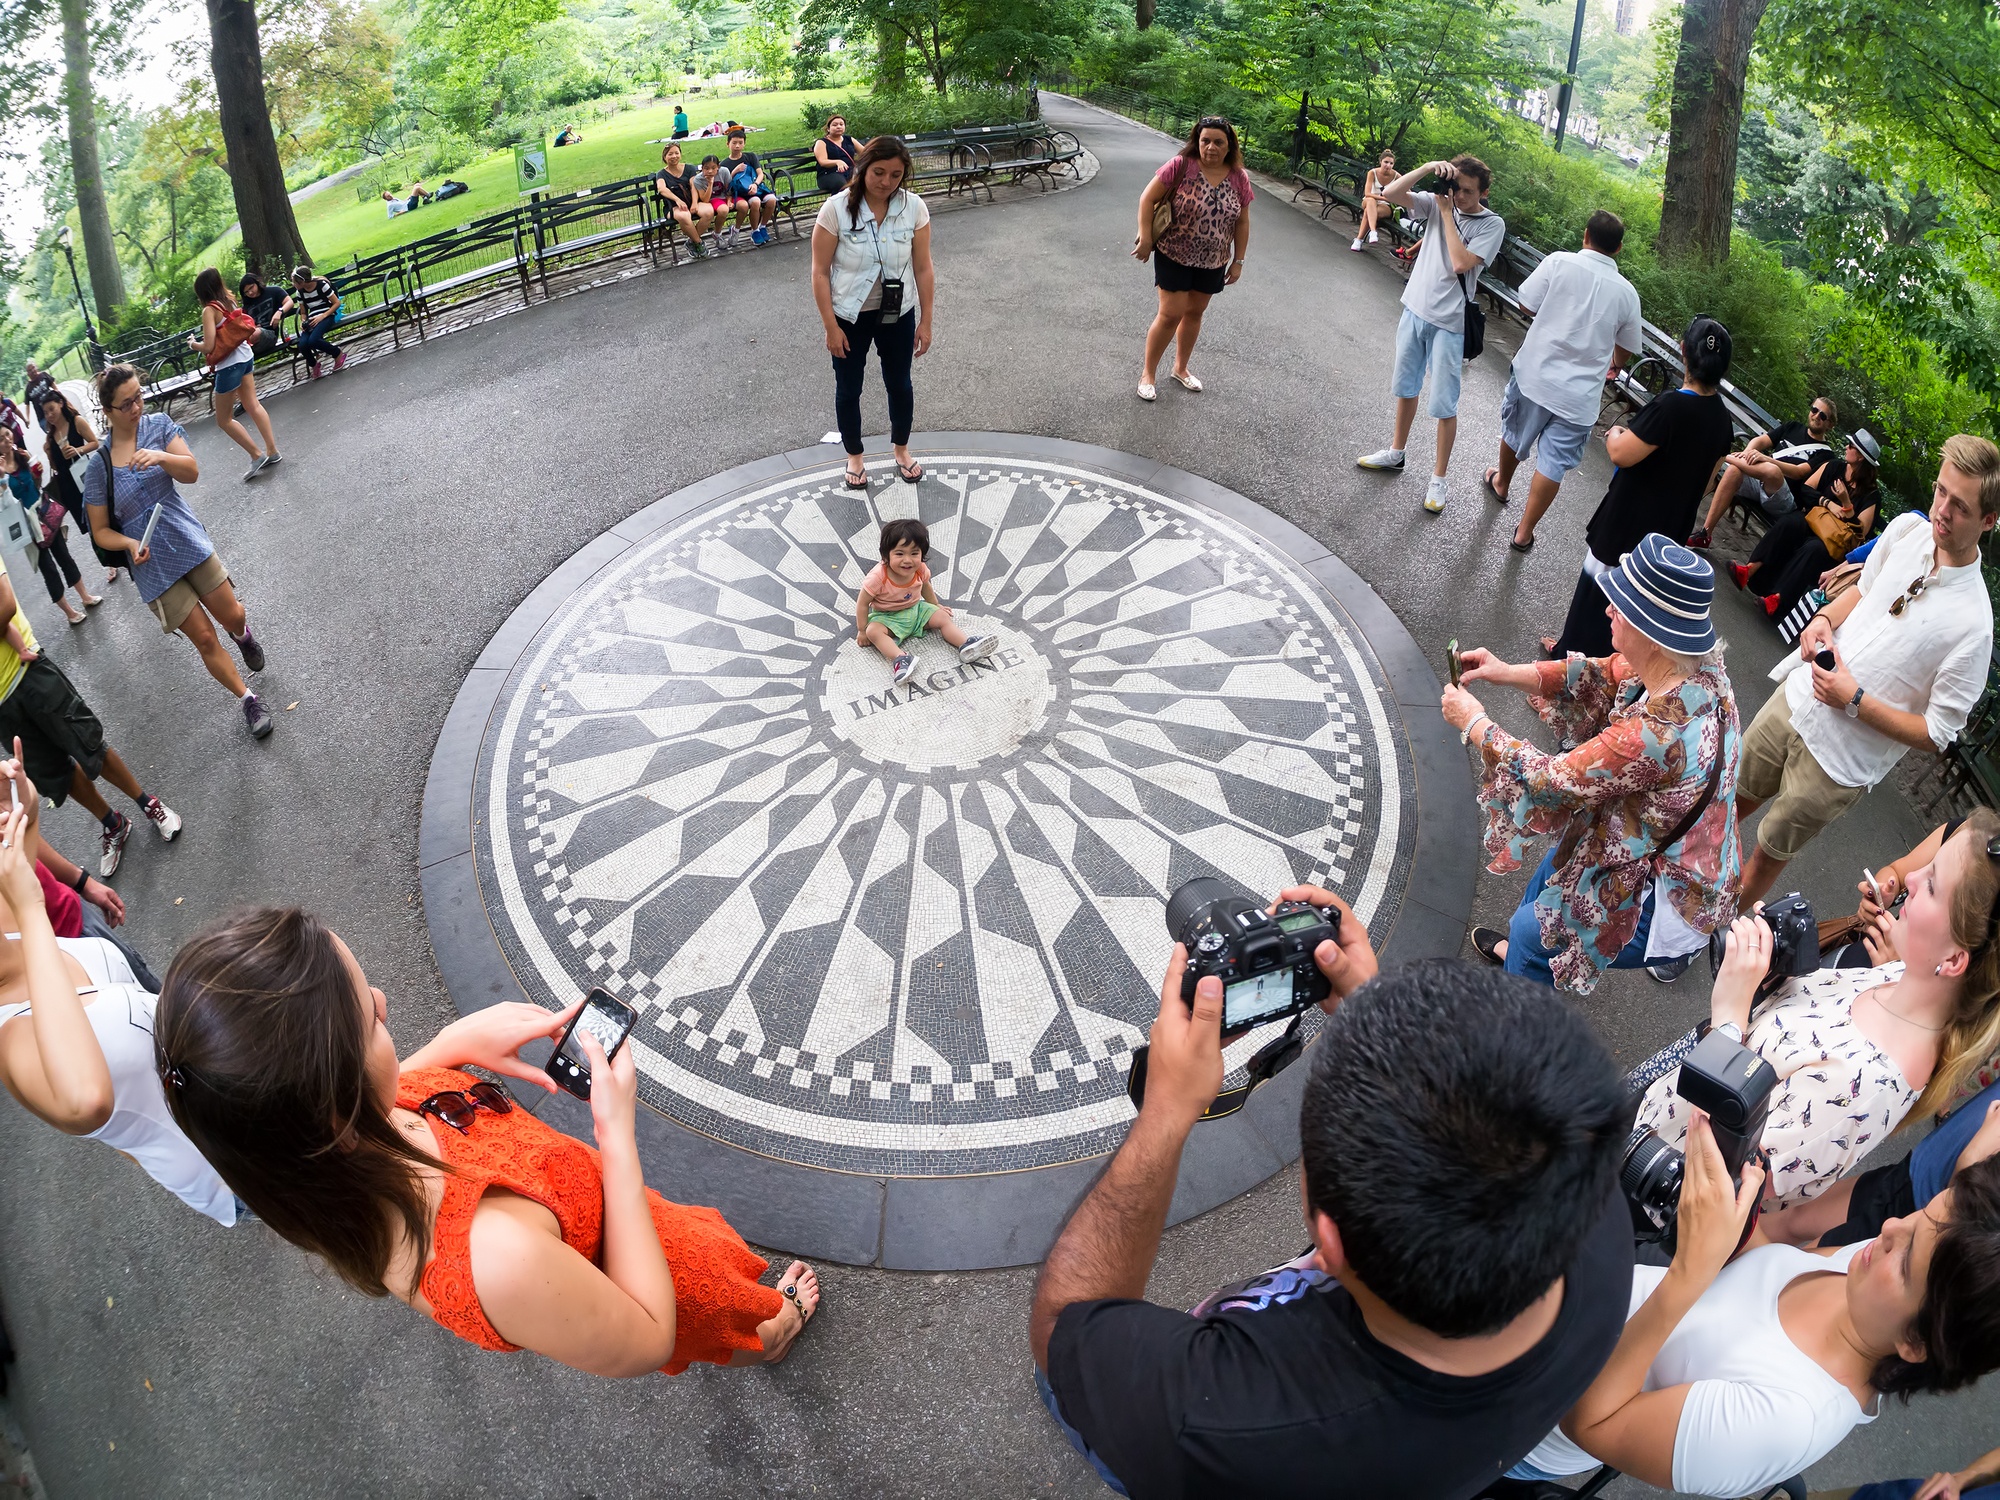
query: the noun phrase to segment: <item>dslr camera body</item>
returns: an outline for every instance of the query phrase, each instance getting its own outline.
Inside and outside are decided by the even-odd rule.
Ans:
[[[1338,939],[1339,910],[1298,902],[1279,902],[1273,910],[1213,877],[1195,877],[1174,891],[1166,904],[1166,924],[1172,937],[1187,948],[1188,960],[1183,982],[1183,998],[1191,1008],[1200,979],[1213,975],[1224,985],[1223,1036],[1240,1034],[1272,1020],[1302,1012],[1328,998],[1331,987],[1312,959],[1320,943]]]
[[[1794,892],[1774,902],[1764,904],[1760,913],[1772,931],[1773,943],[1769,968],[1758,989],[1760,997],[1787,979],[1815,972],[1819,968],[1821,957],[1817,922],[1810,904],[1801,894]],[[1709,959],[1712,975],[1718,973],[1726,954],[1728,926],[1716,928],[1709,940]]]
[[[1732,1181],[1740,1185],[1743,1168],[1759,1148],[1777,1075],[1769,1063],[1752,1050],[1712,1030],[1705,1034],[1681,1062],[1676,1088],[1678,1095],[1706,1114]],[[1628,1202],[1637,1243],[1658,1243],[1670,1255],[1675,1245],[1678,1209],[1685,1168],[1685,1155],[1648,1128],[1635,1128],[1628,1142],[1618,1178]]]

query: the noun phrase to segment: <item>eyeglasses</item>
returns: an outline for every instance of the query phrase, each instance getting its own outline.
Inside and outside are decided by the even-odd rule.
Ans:
[[[492,1082],[482,1081],[463,1091],[455,1090],[441,1091],[425,1099],[417,1108],[418,1115],[431,1115],[463,1134],[467,1135],[480,1107],[499,1115],[511,1114],[513,1108],[510,1098],[502,1088]]]
[[[1810,412],[1810,417],[1821,418],[1830,423],[1834,420],[1834,412],[1824,407],[1815,405]]]
[[[1247,1063],[1245,1080],[1241,1085],[1220,1092],[1199,1118],[1203,1120],[1222,1118],[1240,1111],[1256,1088],[1295,1062],[1302,1053],[1305,1040],[1300,1034],[1301,1017],[1295,1015],[1284,1033],[1261,1048]],[[1143,1097],[1150,1047],[1135,1049],[1128,1078],[1128,1097],[1137,1108]]]
[[[136,393],[132,398],[113,404],[113,410],[121,412],[128,412],[143,406],[144,402],[143,393]]]
[[[1927,589],[1932,580],[1929,574],[1913,580],[1906,590],[1893,601],[1888,611],[1891,618],[1900,618],[1908,606],[1920,598]]]

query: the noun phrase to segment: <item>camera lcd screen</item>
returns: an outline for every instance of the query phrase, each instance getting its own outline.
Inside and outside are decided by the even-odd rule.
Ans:
[[[1291,1007],[1294,996],[1294,977],[1291,969],[1287,968],[1256,975],[1228,985],[1224,992],[1223,1029],[1232,1030],[1287,1012]]]
[[[625,1037],[629,1028],[627,1018],[604,1008],[593,1001],[587,1001],[577,1021],[564,1041],[563,1054],[580,1064],[588,1067],[588,1058],[580,1039],[581,1033],[587,1031],[596,1036],[608,1060]]]
[[[1279,919],[1277,924],[1280,930],[1288,933],[1309,930],[1320,922],[1321,918],[1316,912],[1305,911],[1292,913]]]

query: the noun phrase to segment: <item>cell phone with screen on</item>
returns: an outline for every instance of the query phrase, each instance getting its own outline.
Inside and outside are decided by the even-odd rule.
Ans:
[[[590,1064],[578,1032],[585,1030],[597,1038],[608,1061],[625,1041],[638,1019],[637,1011],[600,987],[594,987],[565,1030],[544,1070],[561,1087],[579,1099],[589,1100],[591,1085]]]

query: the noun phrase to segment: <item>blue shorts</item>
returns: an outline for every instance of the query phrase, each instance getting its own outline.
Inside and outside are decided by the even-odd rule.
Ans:
[[[1063,1415],[1052,1387],[1044,1373],[1037,1367],[1034,1372],[1036,1386],[1045,1407],[1073,1449],[1086,1459],[1106,1486],[1119,1496],[1127,1496],[1129,1492],[1119,1478],[1093,1451],[1079,1432],[1071,1426]]]
[[[1421,393],[1427,367],[1431,373],[1429,416],[1439,420],[1456,417],[1462,379],[1463,334],[1433,325],[1404,307],[1397,331],[1392,394],[1399,399],[1413,399]]]
[[[246,375],[250,373],[255,360],[242,360],[217,368],[213,375],[213,385],[214,393],[219,396],[229,394],[237,389]]]
[[[1579,465],[1592,426],[1575,423],[1553,413],[1521,393],[1516,378],[1510,375],[1501,406],[1501,440],[1519,457],[1525,459],[1532,448],[1535,455],[1535,472],[1558,484]]]

